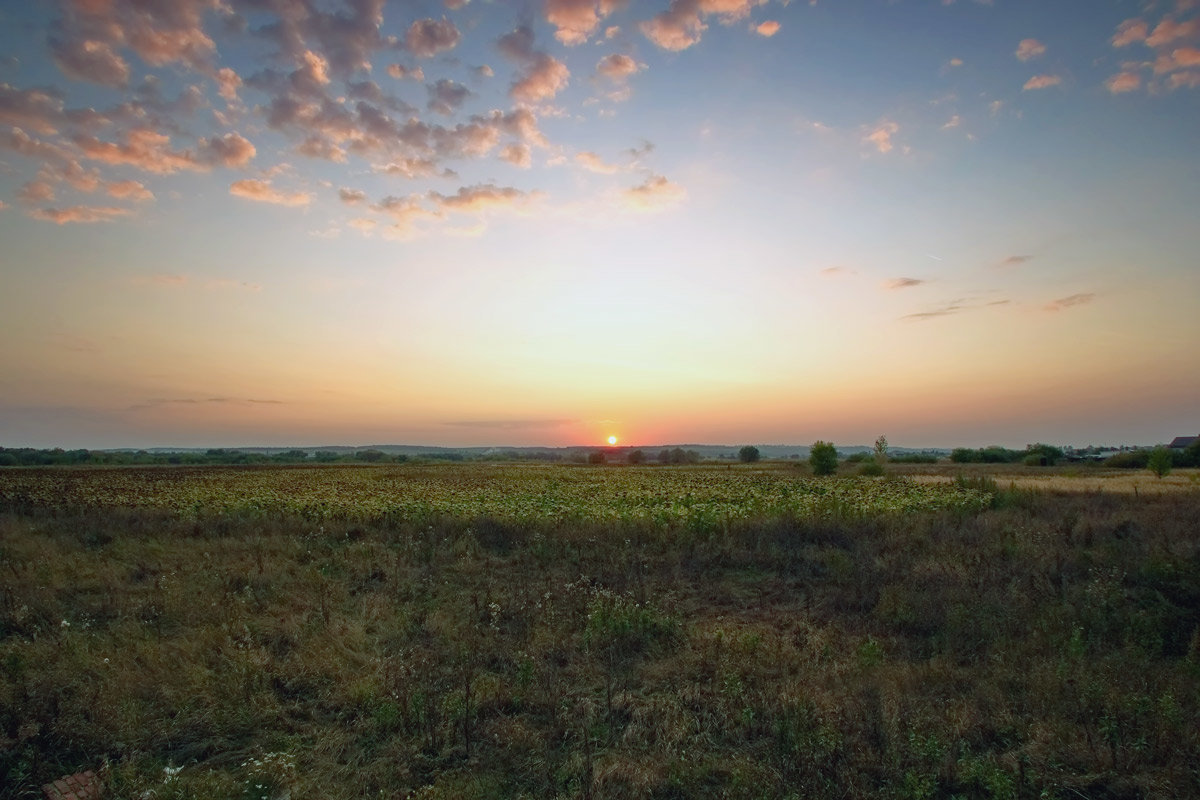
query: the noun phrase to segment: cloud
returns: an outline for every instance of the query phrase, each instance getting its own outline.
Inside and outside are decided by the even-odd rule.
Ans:
[[[1129,71],[1123,71],[1110,77],[1105,83],[1107,89],[1114,94],[1136,91],[1141,88],[1141,77],[1137,72]]]
[[[600,174],[613,174],[619,171],[619,167],[615,165],[606,163],[598,154],[588,151],[584,151],[575,154],[575,161],[589,171]]]
[[[429,192],[429,198],[437,207],[457,212],[479,212],[499,208],[512,207],[528,201],[535,196],[512,187],[499,187],[493,184],[483,184],[469,187],[461,187],[454,195],[446,196],[436,192]]]
[[[856,271],[844,266],[839,265],[821,269],[819,274],[828,278],[839,277],[845,275],[856,274]]]
[[[1200,36],[1200,17],[1179,23],[1167,17],[1161,21],[1145,39],[1145,44],[1150,47],[1157,48],[1181,39],[1193,38]]]
[[[961,124],[961,117],[955,113],[942,127],[943,130],[953,129],[959,127]]]
[[[124,85],[106,82],[120,76],[123,61],[115,51],[116,47],[127,47],[152,68],[180,62],[197,72],[210,72],[216,46],[203,29],[204,15],[218,5],[214,0],[173,0],[169,3],[149,3],[138,0],[71,0],[63,4],[63,16],[54,23],[51,49],[60,68],[71,77],[88,78],[79,73],[89,67],[100,69],[105,85]]]
[[[515,143],[506,146],[500,151],[499,156],[501,159],[509,163],[522,168],[529,168],[532,164],[531,150],[528,145],[521,143]]]
[[[558,427],[577,424],[581,421],[577,419],[550,419],[516,419],[494,420],[458,420],[444,421],[443,425],[459,427],[507,430],[520,430],[525,429]]]
[[[124,143],[105,142],[89,135],[76,135],[73,140],[87,158],[111,165],[128,165],[155,174],[171,174],[182,170],[205,171],[214,166],[241,167],[248,163],[256,153],[254,145],[237,133],[230,133],[223,136],[199,140],[196,151],[187,150],[177,151],[170,149],[170,137],[150,128],[136,128],[126,133]]]
[[[37,204],[55,201],[55,191],[54,187],[50,182],[43,180],[34,180],[24,184],[19,191],[17,196],[20,201],[27,204]]]
[[[533,104],[552,98],[568,84],[570,72],[564,63],[545,53],[539,53],[527,69],[510,88],[510,95],[515,101]]]
[[[545,0],[545,18],[552,25],[556,27],[555,38],[567,46],[584,44],[606,16],[612,13],[618,4],[617,0]]]
[[[1024,84],[1023,90],[1037,90],[1044,89],[1060,85],[1062,81],[1060,76],[1048,75],[1038,75],[1031,78]]]
[[[244,83],[241,78],[232,68],[224,67],[217,71],[215,78],[218,86],[218,94],[229,103],[233,103],[238,101],[238,91]]]
[[[413,222],[419,219],[435,217],[438,215],[422,206],[419,196],[399,197],[389,196],[372,206],[373,210],[391,217],[393,221],[392,230],[397,233],[406,234],[411,230]]]
[[[1054,300],[1045,306],[1045,310],[1052,312],[1058,312],[1072,307],[1089,304],[1095,299],[1096,295],[1093,293],[1080,293],[1061,298]]]
[[[153,193],[140,182],[132,180],[123,180],[110,183],[105,186],[106,193],[111,197],[121,199],[128,199],[138,201],[146,201],[154,199]]]
[[[19,89],[6,83],[0,83],[0,123],[17,127],[28,128],[42,134],[54,134],[63,118],[63,104],[61,99],[45,90],[39,89]]]
[[[903,320],[916,321],[922,321],[944,317],[958,313],[968,307],[955,304],[950,304],[945,306],[931,311],[908,314],[900,318]]]
[[[1138,42],[1144,42],[1149,33],[1149,28],[1146,22],[1140,19],[1135,18],[1122,21],[1112,39],[1112,46],[1119,48]]]
[[[1035,39],[1029,38],[1020,41],[1019,45],[1014,54],[1019,60],[1024,62],[1039,57],[1045,53],[1047,48],[1043,43]]]
[[[999,266],[1004,267],[1011,267],[1020,265],[1028,262],[1033,259],[1033,255],[1014,255],[1006,258],[1000,262]]]
[[[645,68],[645,64],[640,64],[628,55],[614,53],[604,57],[596,64],[596,73],[616,83],[620,83]]]
[[[777,21],[769,20],[761,23],[756,26],[752,26],[752,30],[761,36],[769,38],[775,35],[780,30],[781,24]]]
[[[1200,71],[1189,71],[1187,72],[1178,72],[1170,76],[1168,80],[1168,85],[1170,89],[1189,88],[1200,88]]]
[[[468,88],[450,79],[439,79],[436,83],[428,85],[429,99],[427,107],[434,112],[449,116],[459,109],[465,101],[472,93]]]
[[[54,223],[60,225],[72,223],[88,223],[109,222],[132,213],[129,209],[107,206],[73,206],[60,209],[52,208],[37,209],[29,213],[33,218]]]
[[[1163,74],[1189,68],[1200,67],[1200,49],[1193,47],[1182,47],[1160,55],[1155,62],[1154,67],[1155,74]]]
[[[899,132],[899,125],[889,120],[884,120],[863,137],[863,143],[872,145],[880,154],[885,154],[893,150],[892,136]]]
[[[652,175],[641,184],[624,191],[623,196],[626,205],[633,210],[645,212],[651,212],[663,210],[676,205],[686,199],[686,190],[661,175]]]
[[[883,284],[883,288],[890,290],[897,290],[915,287],[928,283],[923,279],[918,279],[906,277],[899,277],[887,281]]]
[[[412,68],[396,63],[387,66],[386,70],[389,75],[396,79],[411,79],[423,82],[425,78],[423,70],[421,66],[412,67]]]
[[[698,42],[707,27],[704,20],[707,16],[716,15],[722,24],[729,25],[746,18],[754,7],[763,4],[764,0],[671,0],[668,9],[649,20],[641,22],[639,27],[644,36],[660,48],[672,51],[684,50]]]
[[[367,197],[366,193],[360,190],[356,190],[347,188],[341,188],[338,193],[341,201],[348,205],[353,205],[362,203],[366,201]]]
[[[454,48],[461,39],[461,34],[453,23],[446,19],[438,20],[427,18],[412,23],[407,32],[404,40],[406,48],[417,58],[428,58]]]
[[[255,179],[244,179],[235,182],[229,186],[229,194],[258,202],[294,207],[307,206],[312,200],[312,194],[297,192],[284,192],[276,189],[267,182]]]
[[[113,88],[122,88],[128,84],[130,73],[129,65],[107,42],[88,39],[61,39],[51,38],[50,47],[55,63],[66,76],[78,80],[86,81]]]
[[[949,67],[955,68],[963,66],[964,62],[961,58],[956,57],[950,59],[947,63]]]

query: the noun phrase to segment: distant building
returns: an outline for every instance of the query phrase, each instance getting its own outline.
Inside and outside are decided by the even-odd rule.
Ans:
[[[1169,448],[1176,449],[1185,449],[1200,439],[1200,436],[1181,436],[1176,438],[1169,444]]]

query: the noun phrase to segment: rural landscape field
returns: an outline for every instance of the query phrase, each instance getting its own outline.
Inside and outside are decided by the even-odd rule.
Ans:
[[[42,782],[89,768],[98,771],[110,796],[134,798],[784,798],[1164,798],[1200,795],[1200,495],[1193,470],[1176,470],[1173,488],[1143,470],[1139,491],[1106,491],[1059,467],[1052,488],[1023,487],[1021,467],[894,464],[883,477],[863,477],[848,463],[831,477],[816,477],[804,463],[662,466],[484,463],[312,466],[11,468],[0,472],[0,785],[2,798],[35,796]],[[1091,467],[1093,481],[1114,472]]]

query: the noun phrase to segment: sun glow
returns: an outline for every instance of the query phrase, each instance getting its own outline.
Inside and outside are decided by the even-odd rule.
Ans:
[[[618,438],[614,435],[610,435],[607,439],[608,445],[613,445],[617,444]]]

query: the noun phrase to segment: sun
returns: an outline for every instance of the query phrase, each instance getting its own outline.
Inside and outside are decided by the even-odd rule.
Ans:
[[[614,435],[610,435],[607,439],[608,445],[617,445],[618,438]]]

